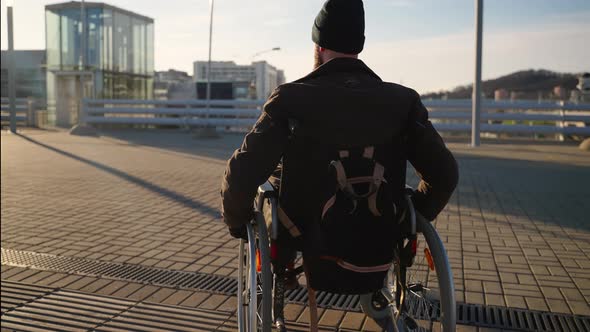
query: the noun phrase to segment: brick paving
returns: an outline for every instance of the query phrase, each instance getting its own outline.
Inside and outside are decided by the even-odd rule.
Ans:
[[[230,276],[236,276],[237,242],[229,237],[219,217],[219,186],[226,159],[240,143],[241,137],[235,134],[214,140],[196,140],[186,133],[146,132],[110,132],[101,137],[74,137],[62,132],[24,131],[22,136],[1,133],[1,243],[4,248]],[[518,142],[503,144],[487,142],[479,149],[468,148],[465,142],[450,142],[449,146],[459,160],[461,177],[459,187],[445,210],[435,222],[448,250],[455,277],[457,301],[548,311],[590,315],[590,219],[587,215],[590,199],[590,154],[563,143],[550,144]],[[191,305],[232,312],[231,299],[205,293],[177,290],[104,279],[2,266],[2,278],[36,284],[70,288],[105,295],[177,305]],[[350,313],[325,309],[320,317],[328,325],[354,329],[370,329],[367,322]],[[300,306],[286,310],[292,321],[305,322],[304,308]]]

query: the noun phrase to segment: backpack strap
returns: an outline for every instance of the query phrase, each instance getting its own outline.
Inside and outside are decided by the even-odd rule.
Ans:
[[[377,195],[382,182],[384,182],[384,174],[385,168],[379,163],[375,163],[373,175],[373,181],[375,188],[374,192],[367,198],[368,205],[369,209],[373,215],[378,216],[382,216],[377,207]]]
[[[328,260],[334,262],[344,269],[352,271],[359,273],[368,273],[381,272],[388,271],[391,266],[391,263],[384,264],[380,265],[370,266],[358,266],[351,263],[345,261],[341,258],[333,256],[324,256],[326,255],[318,257],[321,259]]]
[[[369,209],[374,216],[382,216],[377,207],[377,194],[382,183],[385,182],[384,175],[385,169],[383,165],[375,161],[373,175],[369,177],[358,177],[349,179],[347,175],[341,160],[334,160],[329,164],[333,166],[336,172],[336,177],[339,189],[350,196],[352,199],[354,206],[352,212],[356,209],[358,199],[367,199]],[[369,185],[369,190],[365,193],[361,195],[357,194],[353,188],[353,184],[358,183],[363,183],[368,181]],[[373,160],[375,152],[374,146],[366,146],[363,151],[362,157]],[[322,213],[322,219],[327,211],[335,202],[335,197],[331,197],[324,206]],[[348,158],[351,153],[347,150],[339,150],[339,158]]]
[[[356,209],[358,204],[357,199],[360,198],[353,188],[352,183],[348,179],[344,168],[341,161],[337,160],[338,161],[332,161],[330,165],[334,167],[336,171],[336,175],[339,188],[341,190],[352,198],[353,208],[350,213],[352,214]]]
[[[336,160],[331,162],[330,165],[334,167],[336,171],[336,176],[338,184],[341,190],[353,196],[353,197],[357,196],[357,195],[353,188],[351,183],[348,180],[345,169],[340,160]]]
[[[283,209],[279,206],[278,207],[278,219],[289,232],[294,238],[301,236],[301,232],[288,216]]]
[[[336,200],[336,194],[332,195],[325,204],[322,211],[321,219],[323,219],[328,210],[335,204]]]
[[[310,322],[310,332],[318,332],[318,314],[317,307],[316,292],[311,286],[309,276],[310,278],[309,270],[307,265],[304,260],[303,264],[306,278],[308,297],[309,310]]]

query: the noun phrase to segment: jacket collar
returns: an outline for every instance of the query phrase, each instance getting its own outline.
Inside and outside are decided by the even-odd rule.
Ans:
[[[295,81],[295,83],[298,83],[327,74],[337,72],[364,72],[377,79],[381,81],[381,78],[376,74],[360,59],[342,57],[340,58],[334,58],[323,64],[319,67],[306,76],[302,78]]]

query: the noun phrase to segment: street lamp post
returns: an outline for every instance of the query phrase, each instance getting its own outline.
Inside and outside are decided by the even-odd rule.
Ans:
[[[211,88],[211,68],[212,62],[211,58],[212,54],[212,36],[213,22],[214,4],[214,0],[210,0],[210,19],[209,36],[209,40],[208,63],[207,78],[206,101],[206,106],[207,118],[209,115],[210,110]]]
[[[482,39],[483,17],[483,0],[475,0],[476,24],[476,50],[475,73],[475,79],[473,87],[472,104],[472,131],[471,146],[476,147],[480,145],[480,124],[481,102],[481,79],[482,57]]]
[[[282,49],[279,47],[273,47],[273,48],[257,52],[250,58],[253,60],[258,56],[265,53],[276,51],[280,51]],[[262,91],[266,91],[264,89],[266,79],[265,75],[262,75]]]
[[[210,11],[209,42],[208,61],[207,72],[206,95],[206,112],[204,115],[205,120],[210,118],[211,98],[211,89],[212,47],[213,16],[214,14],[214,0],[209,0]],[[213,138],[218,137],[216,131],[216,127],[212,125],[201,125],[200,128],[195,128],[195,138]],[[198,96],[198,90],[197,93]]]
[[[253,59],[262,54],[274,51],[279,51],[282,49],[279,47],[274,47],[271,49],[269,49],[258,52],[253,55],[252,58]]]
[[[15,70],[16,65],[15,64],[14,43],[13,18],[13,8],[12,1],[9,1],[7,5],[7,18],[8,50],[8,91],[9,95],[10,117],[10,132],[16,133],[16,93]]]
[[[86,62],[86,47],[87,42],[86,33],[86,20],[85,5],[85,1],[81,0],[80,6],[81,18],[80,23],[81,21],[81,32],[80,55],[80,60],[81,70],[83,71],[85,70]]]
[[[78,115],[78,124],[82,124],[85,121],[84,106],[83,100],[85,96],[85,80],[86,58],[87,39],[86,36],[86,17],[85,4],[84,0],[81,0],[80,7],[80,19],[81,29],[80,56],[80,73],[79,80],[80,86],[79,90]]]

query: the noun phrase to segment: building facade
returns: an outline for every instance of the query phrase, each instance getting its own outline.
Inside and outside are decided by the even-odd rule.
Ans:
[[[15,70],[16,98],[26,98],[31,97],[44,102],[46,98],[46,54],[45,50],[15,50]],[[1,51],[1,97],[8,97],[8,51]]]
[[[502,100],[506,100],[509,99],[510,95],[509,91],[501,88],[502,89],[496,89],[494,92],[494,100],[498,101]]]
[[[49,116],[49,122],[61,126],[69,126],[78,123],[81,98],[128,99],[153,99],[154,51],[154,23],[153,19],[122,9],[102,3],[85,2],[85,14],[82,18],[81,2],[69,2],[45,6],[46,20],[47,84],[47,96]]]
[[[579,82],[578,83],[577,88],[580,92],[580,97],[581,101],[586,102],[590,102],[590,73],[584,73],[578,78]]]
[[[161,71],[155,72],[154,81],[154,98],[157,100],[169,100],[192,99],[196,99],[196,85],[191,76],[186,72],[171,69],[167,71]]]
[[[568,95],[568,91],[565,87],[561,86],[555,86],[553,89],[552,93],[552,97],[559,100],[566,100]]]
[[[262,100],[267,99],[275,88],[279,85],[285,83],[285,76],[283,71],[278,69],[264,61],[258,61],[248,65],[238,65],[232,61],[213,61],[211,64],[211,82],[226,83],[232,83],[234,99],[257,99]],[[193,79],[199,84],[207,82],[208,61],[196,61],[194,64],[194,74]],[[198,98],[201,98],[202,94],[198,93]]]

